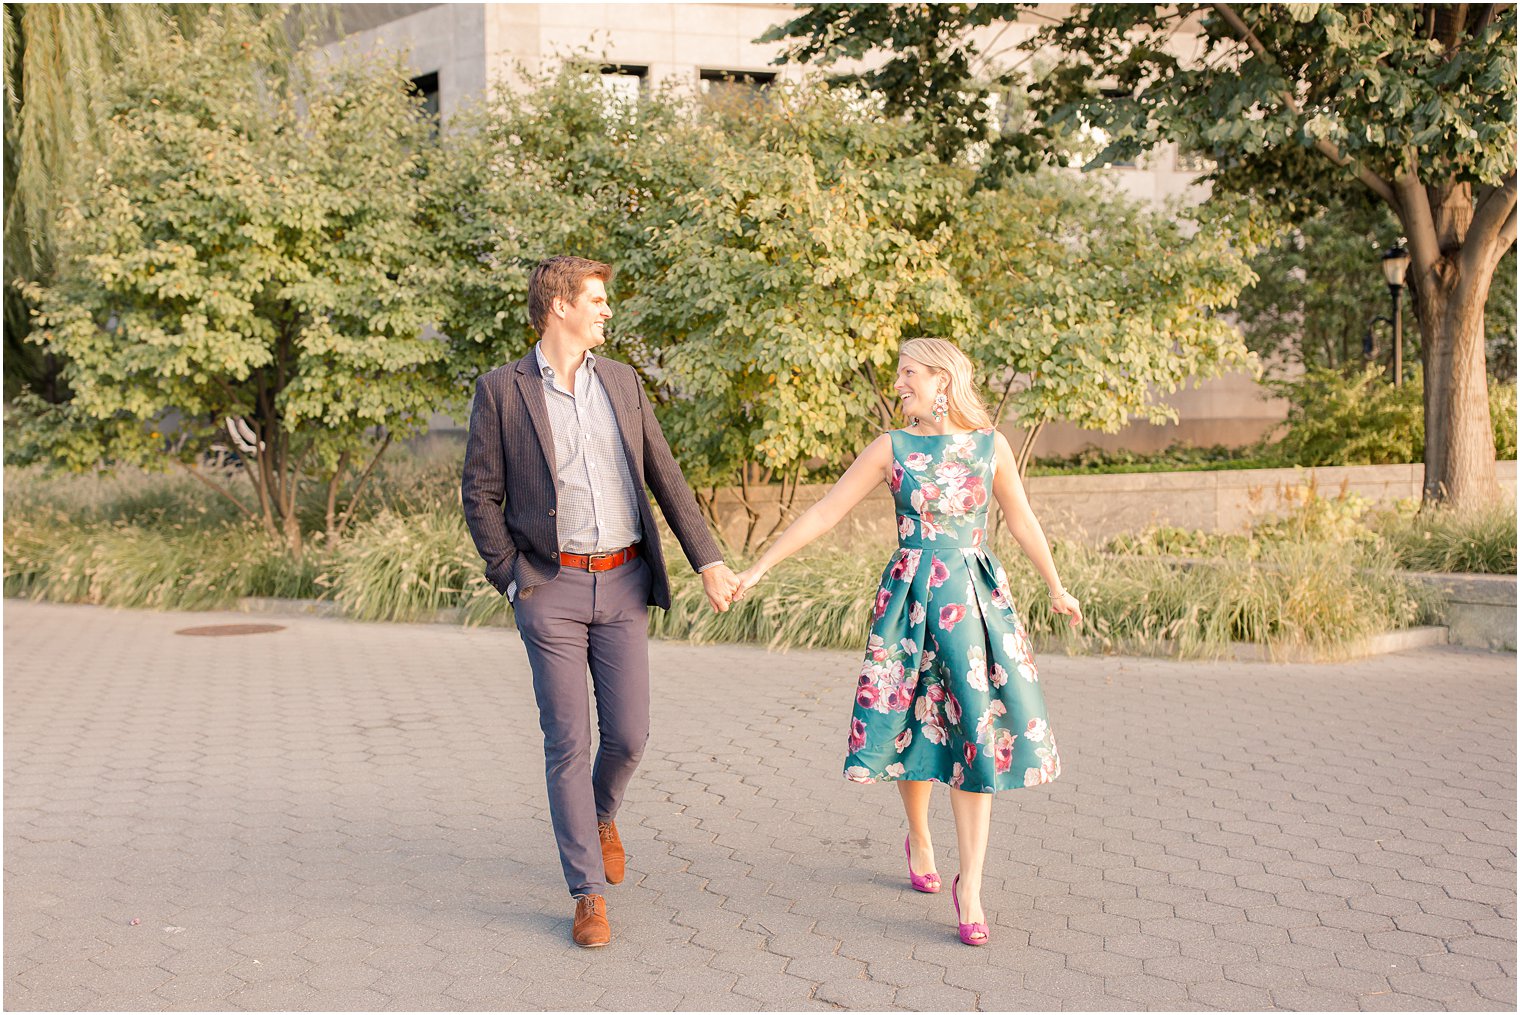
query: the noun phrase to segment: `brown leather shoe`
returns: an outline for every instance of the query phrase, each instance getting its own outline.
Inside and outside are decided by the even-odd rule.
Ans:
[[[626,854],[613,820],[597,824],[604,863],[605,876],[608,883],[614,885],[621,883],[625,878]]]
[[[606,905],[604,897],[600,895],[586,895],[577,897],[577,904],[573,921],[572,936],[575,943],[580,947],[589,948],[604,946],[610,942],[610,927],[606,914]]]

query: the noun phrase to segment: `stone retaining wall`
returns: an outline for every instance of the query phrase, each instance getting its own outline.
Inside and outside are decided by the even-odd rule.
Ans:
[[[1415,573],[1409,577],[1438,589],[1446,599],[1446,619],[1450,643],[1471,647],[1515,651],[1517,643],[1516,632],[1517,610],[1516,577],[1512,575],[1462,575],[1438,573]]]
[[[1028,496],[1046,531],[1054,535],[1097,540],[1159,524],[1221,532],[1243,532],[1253,517],[1286,511],[1285,489],[1313,482],[1323,496],[1332,496],[1346,489],[1379,504],[1421,496],[1423,465],[1414,465],[1360,466],[1033,477],[1027,481]],[[869,496],[840,526],[840,539],[882,541],[893,538],[894,523],[890,495],[883,487]],[[717,508],[725,536],[735,544],[743,541],[745,518],[736,490],[719,491]],[[760,514],[759,531],[763,536],[779,515],[778,489],[766,486],[751,491],[751,502]],[[827,493],[828,484],[802,487],[792,508],[798,514]],[[1497,464],[1500,486],[1512,498],[1516,490],[1516,461],[1502,461]]]

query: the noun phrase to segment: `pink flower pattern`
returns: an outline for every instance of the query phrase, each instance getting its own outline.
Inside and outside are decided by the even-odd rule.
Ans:
[[[893,432],[894,463],[887,484],[896,506],[900,550],[888,561],[872,603],[872,629],[856,688],[845,775],[856,782],[932,779],[977,792],[1045,784],[1059,776],[1060,764],[1039,684],[1030,642],[1008,591],[1006,573],[988,547],[987,517],[996,463],[995,436],[988,430],[943,437],[925,437]]]

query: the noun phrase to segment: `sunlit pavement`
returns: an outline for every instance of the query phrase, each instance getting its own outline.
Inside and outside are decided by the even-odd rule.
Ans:
[[[908,890],[897,792],[840,778],[857,654],[655,643],[654,736],[618,822],[630,854],[628,879],[608,895],[614,943],[591,953],[575,949],[545,802],[540,738],[524,652],[512,631],[219,614],[170,614],[5,602],[4,1004],[7,1009],[1265,1009],[1514,1009],[1516,656],[1437,648],[1331,666],[1046,657],[1040,671],[1065,769],[1056,785],[1002,794],[995,805],[985,893],[992,943],[971,949],[958,943],[949,897]],[[957,866],[947,800],[935,798],[938,861],[947,885]],[[177,636],[179,628],[254,621],[285,625],[280,632],[214,637]]]

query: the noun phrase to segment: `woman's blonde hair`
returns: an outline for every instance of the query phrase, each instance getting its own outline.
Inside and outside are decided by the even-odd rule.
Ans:
[[[900,348],[900,357],[911,359],[947,376],[949,380],[946,390],[950,425],[956,429],[973,430],[992,428],[994,423],[975,387],[972,363],[967,356],[952,343],[944,339],[921,337],[906,340]]]

